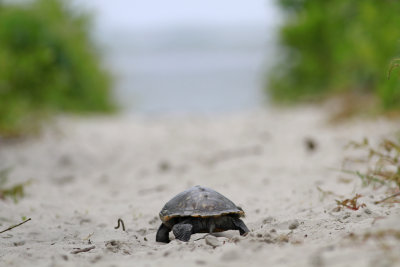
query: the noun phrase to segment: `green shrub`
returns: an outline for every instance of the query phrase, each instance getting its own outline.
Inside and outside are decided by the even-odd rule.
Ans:
[[[61,0],[35,0],[23,5],[1,4],[0,9],[0,135],[6,136],[20,134],[40,122],[45,114],[52,114],[60,112],[100,112],[111,111],[114,107],[111,99],[110,84],[110,76],[102,68],[94,45],[89,38],[90,18],[87,14],[79,14],[71,9]]]
[[[330,95],[340,93],[355,93],[370,94],[379,98],[384,109],[400,108],[400,83],[395,79],[387,80],[386,72],[392,59],[400,53],[400,1],[386,0],[336,0],[328,1],[306,0],[280,0],[279,2],[286,12],[287,20],[280,33],[280,40],[283,47],[283,55],[270,75],[268,87],[270,94],[274,100],[282,102],[293,102],[305,100],[317,100]]]

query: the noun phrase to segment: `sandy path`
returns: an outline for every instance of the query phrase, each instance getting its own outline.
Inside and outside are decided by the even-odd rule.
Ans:
[[[389,239],[361,242],[348,238],[350,233],[360,234],[381,229],[400,229],[400,206],[376,206],[373,201],[384,196],[383,192],[361,187],[359,179],[349,176],[352,180],[348,185],[337,180],[344,175],[329,169],[341,167],[343,158],[349,154],[342,148],[351,140],[361,140],[364,136],[374,140],[396,133],[396,123],[383,120],[363,121],[352,121],[335,126],[326,123],[326,111],[316,108],[298,108],[291,110],[272,110],[209,118],[159,118],[147,119],[135,117],[76,119],[61,119],[56,130],[51,128],[41,139],[0,147],[0,169],[13,167],[8,179],[14,183],[33,179],[32,184],[26,188],[27,196],[16,204],[9,200],[0,202],[0,230],[20,221],[22,216],[31,217],[32,221],[0,235],[0,266],[91,266],[94,262],[98,266],[241,266],[245,264],[265,266],[400,266],[399,241]],[[231,231],[217,235],[221,246],[214,248],[206,244],[201,234],[194,235],[188,244],[174,240],[167,245],[155,243],[155,232],[160,223],[157,215],[164,203],[177,193],[197,184],[213,188],[243,207],[247,214],[244,220],[253,233],[245,237],[239,237],[237,232]],[[368,210],[332,212],[337,196],[322,197],[316,186],[350,198],[357,192],[365,195],[359,201],[367,205]],[[303,139],[311,137],[318,143],[314,153],[307,150]],[[126,223],[127,232],[114,229],[119,217]],[[93,245],[93,250],[71,255],[75,248],[86,248]],[[300,223],[294,231],[288,229],[294,219]]]

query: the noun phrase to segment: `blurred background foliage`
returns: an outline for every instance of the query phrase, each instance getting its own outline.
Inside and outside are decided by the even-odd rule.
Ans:
[[[278,0],[279,5],[285,11],[285,19],[280,31],[280,53],[275,53],[277,63],[268,75],[268,95],[278,103],[292,103],[307,100],[320,100],[330,96],[352,94],[357,96],[347,103],[351,106],[361,101],[359,96],[372,96],[379,109],[400,109],[400,81],[394,74],[391,79],[387,79],[387,72],[393,59],[400,55],[400,1],[388,0],[366,0],[362,1],[336,0],[327,1],[307,0]],[[15,136],[29,132],[51,115],[63,112],[83,113],[94,112],[108,112],[116,110],[111,90],[111,79],[109,73],[102,67],[97,47],[91,40],[92,26],[92,17],[79,9],[72,9],[70,1],[56,0],[36,0],[0,1],[0,136]],[[220,87],[229,89],[229,97],[233,97],[233,89],[226,83],[217,84],[213,76],[210,81]],[[168,48],[165,55],[180,64],[181,58],[171,55]],[[117,47],[122,55],[116,59],[126,59],[127,51]],[[158,70],[159,54],[156,60],[151,59],[154,69]],[[226,57],[240,58],[241,54],[234,52]],[[217,98],[217,92],[211,91],[211,99]],[[181,74],[178,68],[177,79],[181,83]],[[227,49],[224,44],[217,49]],[[221,80],[229,80],[229,76],[225,76]],[[160,90],[167,86],[161,83]],[[173,99],[180,98],[170,93]],[[193,60],[194,67],[199,61]],[[266,51],[271,48],[260,47]],[[182,34],[184,42],[187,36]],[[170,70],[169,61],[166,68]],[[173,100],[171,106],[177,105]],[[127,65],[132,66],[130,59]],[[127,73],[131,76],[131,68]]]
[[[60,0],[36,0],[21,4],[0,3],[0,136],[15,136],[31,130],[50,114],[61,112],[108,112],[114,110],[110,88],[111,82],[110,75],[102,68],[96,48],[90,39],[89,33],[91,17],[87,14],[78,13],[67,6]]]
[[[380,103],[378,109],[400,109],[400,84],[397,77],[387,78],[387,72],[391,61],[400,53],[400,1],[390,0],[334,0],[330,1],[310,0],[279,0],[280,5],[286,13],[286,20],[280,32],[280,38],[283,54],[278,60],[277,65],[268,77],[268,90],[273,100],[279,103],[291,103],[301,101],[320,100],[333,95],[345,95],[349,93],[359,95],[370,95]]]

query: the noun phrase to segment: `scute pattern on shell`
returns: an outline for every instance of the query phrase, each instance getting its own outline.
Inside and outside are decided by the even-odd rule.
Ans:
[[[225,215],[234,213],[244,217],[244,212],[239,208],[230,200],[221,194],[211,189],[197,185],[178,194],[164,205],[159,215],[162,221],[166,222],[167,221],[174,217],[182,217],[186,216],[197,217],[208,217]]]

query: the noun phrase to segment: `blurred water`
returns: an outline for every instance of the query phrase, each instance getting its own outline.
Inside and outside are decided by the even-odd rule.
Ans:
[[[113,42],[108,44],[107,61],[114,73],[116,82],[115,86],[117,99],[125,109],[131,112],[150,113],[200,113],[229,112],[255,108],[261,106],[265,101],[265,95],[263,91],[263,81],[267,64],[268,40],[272,47],[272,40],[267,39],[268,34],[264,28],[235,30],[227,29],[186,29],[149,32],[142,32],[138,31],[129,33],[123,32],[111,34]]]
[[[156,4],[165,11],[156,10],[149,3],[134,1],[130,4],[120,1],[115,4],[105,1],[87,1],[102,12],[98,13],[97,37],[103,45],[107,63],[115,77],[115,92],[117,100],[126,111],[134,113],[157,114],[184,114],[193,113],[197,114],[221,112],[232,112],[257,108],[265,103],[265,93],[263,87],[266,72],[275,54],[276,9],[270,0],[269,5],[263,6],[263,0],[259,0],[250,3],[221,1],[220,5],[226,10],[215,10],[208,8],[216,4],[210,0],[203,0],[202,5],[178,0],[166,3],[162,1],[152,0],[152,4]],[[246,9],[247,13],[239,12],[241,8]],[[193,15],[193,20],[189,19]]]

